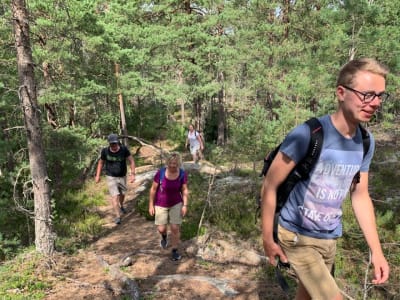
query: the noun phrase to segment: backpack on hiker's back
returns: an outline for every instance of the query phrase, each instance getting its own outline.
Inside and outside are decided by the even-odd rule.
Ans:
[[[166,169],[166,167],[162,167],[160,170],[159,179],[159,186],[161,186],[162,182],[165,177]],[[185,171],[181,168],[179,168],[179,177],[178,177],[181,184],[182,185],[184,181],[184,179]]]
[[[276,200],[276,204],[273,233],[275,242],[277,239],[277,225],[280,212],[287,200],[291,191],[298,182],[302,180],[306,180],[317,161],[321,152],[323,141],[323,129],[320,121],[316,118],[312,118],[304,122],[308,125],[310,133],[310,139],[307,151],[305,156],[294,168],[278,188]],[[275,157],[280,150],[281,143],[264,158],[264,164],[260,175],[265,177]],[[370,145],[370,139],[369,134],[366,129],[359,125],[362,134],[363,146],[363,157],[365,157]],[[353,184],[357,184],[360,178],[360,174],[358,171],[353,180]],[[260,198],[258,198],[257,214],[261,207],[261,202],[262,188]]]

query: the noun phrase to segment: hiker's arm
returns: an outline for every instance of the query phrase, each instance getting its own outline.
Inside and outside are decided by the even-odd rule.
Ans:
[[[182,194],[183,204],[181,213],[183,217],[184,216],[185,216],[187,212],[188,204],[188,196],[189,192],[187,186],[187,184],[182,184]]]
[[[149,213],[152,217],[153,216],[155,215],[154,203],[156,192],[157,192],[158,184],[157,182],[153,181],[152,185],[150,189],[149,202]]]
[[[389,266],[384,256],[378,234],[377,230],[376,219],[374,211],[374,207],[368,191],[368,172],[360,172],[360,182],[355,187],[351,194],[351,199],[353,208],[356,218],[368,244],[372,254],[372,262],[374,266],[374,279],[371,281],[375,284],[385,283],[389,276]]]
[[[279,245],[273,240],[273,224],[277,198],[276,196],[279,185],[283,182],[290,172],[295,166],[295,162],[281,152],[279,152],[272,163],[268,172],[263,181],[261,210],[262,218],[262,230],[263,244],[266,255],[268,257],[270,264],[275,265],[277,264],[275,257],[279,256],[282,262],[287,262],[287,259]]]
[[[100,178],[102,169],[104,165],[104,161],[101,159],[99,159],[96,171],[96,175],[95,180],[96,183],[100,182]]]
[[[129,174],[130,182],[134,182],[135,180],[136,171],[135,168],[135,163],[133,158],[132,155],[129,155],[128,158],[128,160],[130,164],[130,170],[131,170]]]
[[[204,146],[202,140],[200,136],[200,134],[198,134],[197,137],[196,137],[200,145],[200,149],[203,150]]]

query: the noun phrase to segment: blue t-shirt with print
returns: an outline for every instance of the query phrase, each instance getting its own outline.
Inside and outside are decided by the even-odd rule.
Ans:
[[[289,196],[288,200],[281,211],[279,222],[281,226],[293,232],[312,237],[326,239],[336,238],[342,236],[342,204],[348,192],[355,174],[359,171],[368,172],[375,146],[374,138],[370,132],[370,148],[363,159],[363,144],[361,131],[358,127],[355,137],[349,138],[344,137],[333,125],[329,114],[319,118],[324,132],[323,145],[320,156],[310,174],[309,178],[296,184]],[[297,163],[305,157],[310,139],[309,128],[307,124],[302,124],[291,131],[282,143],[280,151]]]

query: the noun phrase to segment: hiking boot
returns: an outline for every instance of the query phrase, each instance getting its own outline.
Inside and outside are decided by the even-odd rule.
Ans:
[[[127,213],[126,209],[122,206],[120,207],[120,211],[122,214],[126,214]]]
[[[118,217],[114,219],[114,223],[118,225],[121,224],[121,219],[122,218]]]
[[[160,242],[160,245],[162,249],[166,249],[168,245],[167,235],[162,235],[162,238]]]
[[[171,259],[174,261],[177,261],[181,259],[181,255],[178,253],[177,249],[173,249],[172,251],[172,255]]]

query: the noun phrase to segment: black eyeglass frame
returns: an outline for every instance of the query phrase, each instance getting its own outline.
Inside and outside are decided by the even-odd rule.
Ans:
[[[389,98],[390,94],[386,92],[382,92],[378,94],[377,94],[374,92],[362,92],[354,89],[345,85],[340,85],[343,87],[355,93],[357,93],[363,96],[362,98],[362,102],[364,103],[368,103],[372,102],[377,96],[379,98],[381,102],[384,102]],[[373,98],[370,98],[371,97]]]

